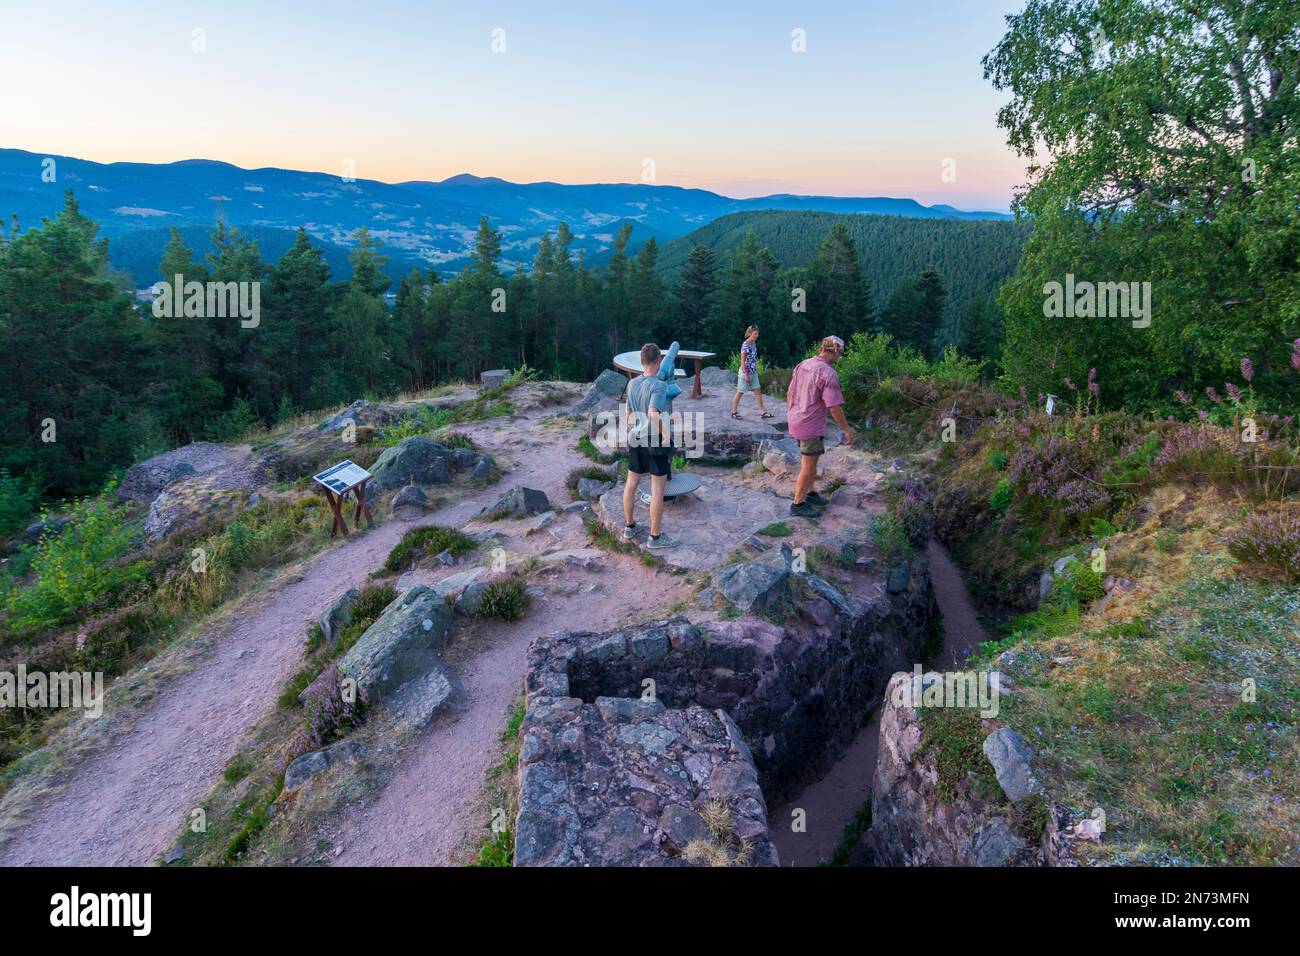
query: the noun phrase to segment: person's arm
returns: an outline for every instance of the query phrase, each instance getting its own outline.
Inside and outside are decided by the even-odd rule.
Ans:
[[[842,430],[844,437],[844,445],[852,445],[855,439],[855,435],[845,416],[842,405],[831,406],[829,411],[833,419]]]
[[[675,362],[680,346],[678,342],[674,340],[671,344],[662,359],[661,365],[657,376],[664,381],[671,382],[675,380]]]
[[[653,391],[648,410],[652,426],[657,429],[664,447],[670,442],[671,438],[668,421],[664,418],[663,413],[667,407],[667,387],[661,382]]]

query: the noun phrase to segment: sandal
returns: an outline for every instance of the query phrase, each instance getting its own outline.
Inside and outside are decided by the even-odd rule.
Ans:
[[[731,415],[732,419],[741,419],[744,417],[739,414],[735,412],[731,413]]]
[[[772,413],[764,411],[760,417],[763,419],[770,419],[774,417]]]

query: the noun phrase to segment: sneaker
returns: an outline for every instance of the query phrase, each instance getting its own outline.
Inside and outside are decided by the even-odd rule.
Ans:
[[[821,512],[807,500],[800,503],[792,503],[789,510],[791,515],[813,519],[817,519],[821,517]]]
[[[650,505],[652,501],[651,495],[647,492],[641,491],[639,495],[641,502],[647,505]]]
[[[625,525],[623,532],[623,539],[627,541],[633,540],[638,529],[636,525],[634,524],[630,526]]]
[[[666,549],[674,547],[678,545],[677,541],[666,534],[662,534],[657,538],[652,536],[648,538],[646,546],[648,549],[655,550]]]
[[[805,502],[820,507],[830,506],[831,500],[815,492],[810,492],[806,495]]]

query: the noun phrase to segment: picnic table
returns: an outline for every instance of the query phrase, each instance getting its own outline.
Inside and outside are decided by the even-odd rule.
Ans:
[[[690,350],[679,350],[677,354],[678,359],[693,360],[695,369],[694,381],[691,398],[698,399],[702,397],[701,384],[701,374],[704,361],[716,357],[716,353]],[[639,350],[620,353],[613,358],[614,367],[627,375],[630,379],[642,374]],[[686,371],[676,368],[675,375],[679,378],[686,377]]]

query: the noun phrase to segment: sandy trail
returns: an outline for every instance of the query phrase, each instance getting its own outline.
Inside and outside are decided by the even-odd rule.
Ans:
[[[878,707],[845,754],[826,776],[812,784],[786,804],[770,808],[769,826],[783,866],[813,866],[830,861],[842,838],[843,830],[870,796],[878,752],[880,711]],[[935,670],[960,667],[968,654],[987,638],[958,570],[942,547],[932,539],[928,549],[933,585],[944,623],[944,647],[933,663]],[[791,813],[797,807],[806,812],[806,833],[791,832]]]
[[[486,772],[495,760],[508,709],[522,693],[526,649],[535,636],[567,628],[610,628],[660,614],[690,591],[681,578],[655,574],[633,557],[608,554],[598,570],[565,569],[549,580],[539,579],[548,593],[536,599],[524,619],[517,623],[457,620],[449,653],[461,658],[456,664],[466,696],[454,715],[430,728],[399,758],[395,774],[373,802],[346,810],[335,841],[334,865],[455,865],[455,853],[486,835],[481,793]],[[573,540],[576,522],[570,519],[561,547],[582,546],[583,540]]]
[[[543,490],[557,503],[569,500],[563,483],[577,456],[528,453],[532,445],[556,444],[527,425],[556,410],[552,406],[513,417],[509,433],[499,436],[500,423],[486,422],[464,428],[484,450],[495,455],[504,472],[520,457],[525,463],[509,471],[501,482],[416,520],[391,519],[364,533],[350,538],[304,563],[300,579],[251,595],[206,636],[213,648],[189,671],[170,680],[131,729],[72,769],[62,787],[44,796],[0,851],[0,865],[146,865],[160,857],[238,748],[248,731],[274,707],[279,691],[301,661],[308,625],[342,590],[362,585],[408,528],[421,524],[462,524],[505,491],[521,482]],[[523,668],[513,665],[508,680],[517,685]]]

